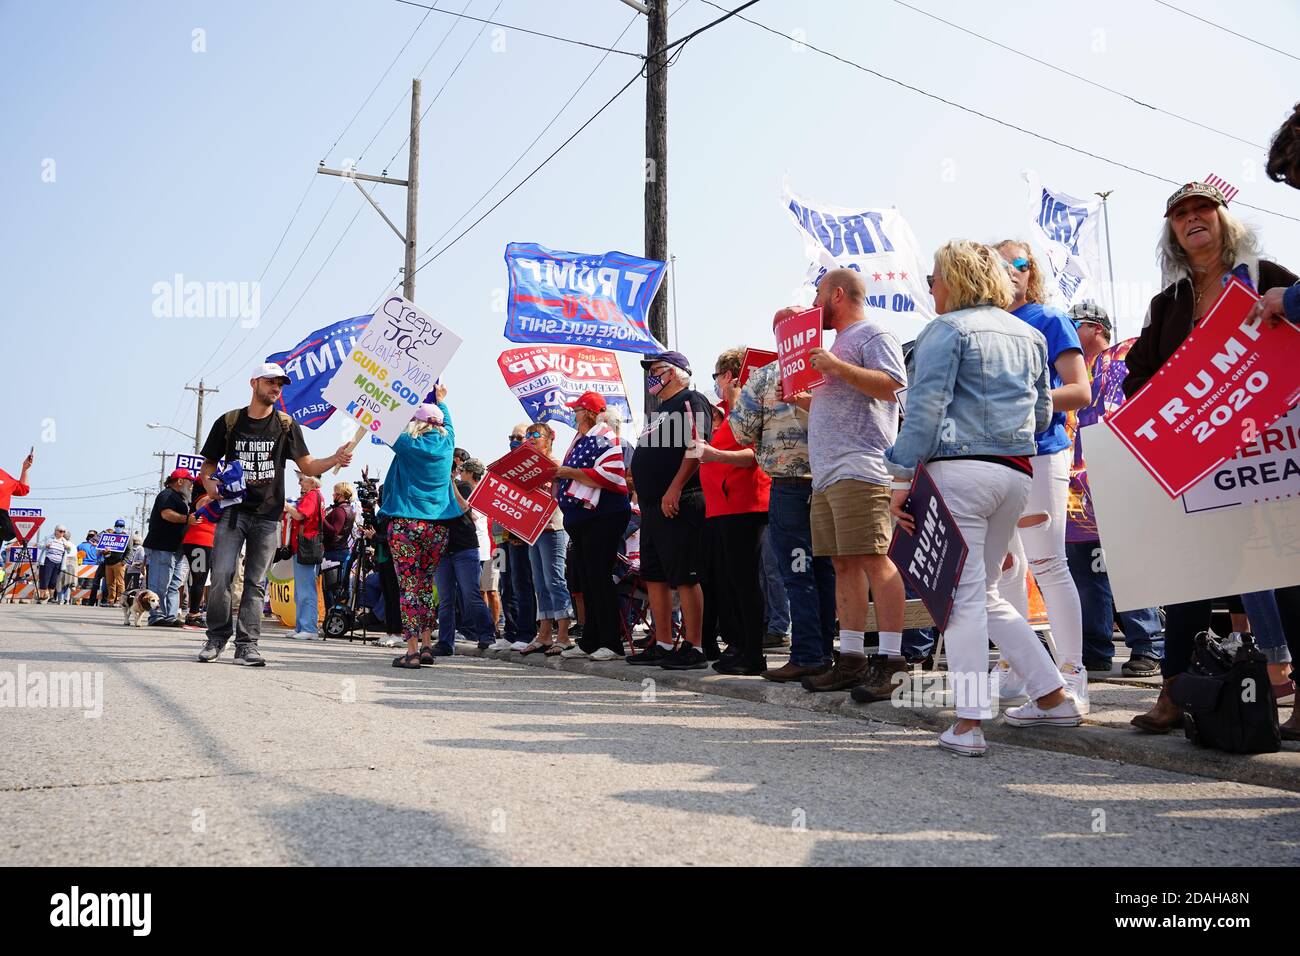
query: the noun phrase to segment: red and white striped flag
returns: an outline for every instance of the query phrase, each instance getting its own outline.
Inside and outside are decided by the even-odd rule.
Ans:
[[[1211,173],[1203,180],[1206,184],[1217,188],[1223,195],[1226,202],[1230,203],[1238,192],[1238,189],[1217,175]]]

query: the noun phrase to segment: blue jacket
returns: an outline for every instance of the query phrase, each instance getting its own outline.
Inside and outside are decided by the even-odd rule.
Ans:
[[[1049,423],[1052,409],[1046,341],[1040,332],[1003,310],[989,305],[944,314],[929,322],[917,338],[912,355],[913,368],[905,398],[907,408],[897,441],[884,454],[886,469],[897,478],[911,478],[917,465],[935,458],[970,455],[1033,456],[1038,452],[1034,435]]]
[[[446,404],[438,403],[444,415],[444,434],[435,429],[416,439],[403,432],[393,444],[394,459],[385,478],[380,514],[390,517],[429,520],[439,520],[453,501],[450,486],[450,476],[456,436]]]

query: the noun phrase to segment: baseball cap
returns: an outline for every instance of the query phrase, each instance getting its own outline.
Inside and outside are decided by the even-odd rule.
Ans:
[[[471,458],[465,461],[461,468],[462,472],[468,473],[476,479],[480,480],[485,476],[486,469],[483,463],[479,459]]]
[[[187,469],[181,468],[177,468],[167,478],[168,481],[181,480],[195,480],[194,474]]]
[[[435,404],[427,403],[423,403],[417,407],[413,417],[418,421],[429,422],[438,425],[444,424],[444,416],[442,410]]]
[[[1092,301],[1088,300],[1077,304],[1071,307],[1067,315],[1078,324],[1087,323],[1099,326],[1107,333],[1108,337],[1113,337],[1113,324],[1111,318],[1104,308]]]
[[[278,379],[284,384],[289,384],[291,380],[282,367],[276,363],[268,362],[264,362],[256,365],[253,369],[250,377],[255,379],[260,378],[267,378]]]
[[[119,518],[115,521],[114,526],[116,528],[126,528],[126,523],[124,519]]]
[[[661,353],[645,356],[640,363],[643,368],[648,369],[658,363],[666,363],[683,370],[689,374],[693,374],[688,359],[681,353],[677,351],[667,351]]]
[[[1165,217],[1167,217],[1175,206],[1186,198],[1199,197],[1209,198],[1221,206],[1227,206],[1227,200],[1219,189],[1211,185],[1200,182],[1189,182],[1180,187],[1167,199]]]
[[[581,409],[597,414],[606,410],[606,401],[602,396],[593,391],[586,391],[572,402],[566,403],[566,408]]]

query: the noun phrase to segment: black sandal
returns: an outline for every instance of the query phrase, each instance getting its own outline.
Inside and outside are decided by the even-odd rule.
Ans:
[[[433,666],[435,663],[435,658],[433,654],[431,645],[426,645],[421,647],[418,655],[420,666]]]
[[[399,668],[410,669],[419,669],[421,665],[420,660],[420,654],[416,653],[414,654],[406,654],[400,655],[393,660],[392,666]]]

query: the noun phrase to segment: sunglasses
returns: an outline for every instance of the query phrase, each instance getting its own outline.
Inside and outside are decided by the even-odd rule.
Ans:
[[[1028,269],[1030,264],[1028,259],[1023,257],[1018,257],[1010,261],[1011,266],[1020,272],[1026,272]]]
[[[935,276],[931,274],[926,276],[927,287],[932,291],[934,286]]]
[[[541,431],[531,431],[531,430],[526,433],[526,438],[532,439],[535,438],[540,438],[544,437],[545,433]]]

